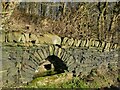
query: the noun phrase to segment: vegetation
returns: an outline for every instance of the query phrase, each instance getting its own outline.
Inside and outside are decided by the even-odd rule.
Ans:
[[[33,15],[35,16],[34,20],[32,17],[32,22],[38,25],[38,26],[40,31],[40,27],[42,31],[43,28],[43,32],[47,32],[54,33],[58,35],[71,37],[83,39],[88,38],[92,38],[90,37],[96,38],[99,40],[103,40],[111,42],[116,42],[117,44],[118,38],[118,34],[117,34],[119,27],[119,23],[120,19],[119,15],[120,11],[120,2],[110,3],[112,2],[96,2],[92,3],[86,2],[80,2],[74,3],[76,2],[57,3],[31,3],[32,2],[25,4],[26,3],[21,3],[19,7],[18,7],[21,12],[25,12],[27,14]],[[37,21],[37,19],[35,15],[39,15],[39,17],[42,17],[42,20]],[[44,27],[45,27],[47,26],[46,30],[47,29],[50,29],[46,31]],[[46,18],[45,20],[43,19]],[[37,24],[41,24],[39,25]]]
[[[22,2],[17,6],[19,7],[15,8],[14,12],[9,20],[7,24],[11,27],[11,31],[14,27],[15,30],[22,30],[26,32],[25,30],[26,24],[29,25],[29,30],[27,25],[27,32],[38,33],[46,33],[48,32],[63,37],[68,36],[66,37],[71,37],[79,39],[86,39],[93,38],[109,42],[118,43],[118,35],[120,19],[120,2],[95,2],[91,3],[87,2],[76,2],[78,3],[72,2],[65,2],[67,3],[59,2],[54,3],[40,2]],[[13,22],[13,26],[12,24]]]
[[[4,22],[6,32],[7,31],[14,30],[18,31],[20,30],[25,32],[36,33],[46,33],[48,32],[63,37],[67,36],[68,37],[72,37],[78,39],[86,39],[93,38],[109,42],[118,43],[118,38],[120,22],[120,2],[113,2],[115,3],[107,2],[98,2],[90,3],[86,2],[74,3],[69,2],[65,3],[34,3],[28,2],[30,3],[21,2],[18,6],[14,11],[9,19]],[[37,78],[30,83],[30,84],[24,87],[28,88],[32,88],[34,87],[41,88],[94,88],[92,87],[97,88],[104,86],[102,85],[104,84],[110,87],[110,83],[109,79],[112,78],[114,81],[114,75],[113,78],[111,73],[110,78],[109,78],[105,76],[96,77],[96,76],[95,72],[92,72],[91,75],[95,75],[94,80],[92,80],[80,79],[79,77],[75,77],[71,80],[61,84],[58,84],[36,85],[36,82],[41,81],[47,77],[43,77]],[[6,6],[3,2],[3,12],[7,12],[6,11],[9,5],[9,3],[5,3],[7,4]],[[46,73],[48,74],[52,73],[51,71]],[[120,76],[119,75],[118,80],[120,80]],[[6,13],[4,13],[5,15],[7,18]]]

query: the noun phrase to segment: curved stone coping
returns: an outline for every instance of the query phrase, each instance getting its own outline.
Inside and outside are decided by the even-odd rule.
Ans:
[[[44,44],[54,44],[54,45],[56,44],[62,47],[63,48],[69,48],[73,47],[71,48],[82,47],[87,47],[91,48],[96,47],[100,50],[98,51],[110,51],[116,49],[118,49],[119,48],[118,43],[113,43],[101,41],[93,39],[87,40],[80,40],[66,37],[62,38],[56,35],[50,34],[49,33],[47,34],[41,35],[37,34],[25,33],[14,31],[16,32],[0,32],[0,35],[3,37],[0,37],[0,41],[3,45],[4,47],[4,45],[17,46],[40,46]]]

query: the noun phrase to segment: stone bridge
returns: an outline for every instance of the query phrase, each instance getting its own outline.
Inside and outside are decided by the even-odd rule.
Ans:
[[[91,71],[93,69],[104,67],[109,69],[114,68],[118,69],[117,65],[118,61],[118,44],[114,44],[105,42],[101,42],[96,40],[79,40],[71,38],[72,39],[66,38],[68,37],[63,38],[63,39],[55,35],[44,35],[37,41],[37,35],[31,35],[36,37],[32,38],[30,34],[26,35],[22,33],[18,35],[24,35],[24,37],[16,35],[20,38],[16,39],[13,32],[10,37],[7,32],[7,34],[2,34],[2,39],[1,43],[3,44],[2,49],[2,70],[1,72],[3,80],[2,79],[3,87],[10,86],[19,86],[23,84],[27,83],[34,79],[34,76],[43,70],[39,68],[44,62],[48,61],[49,62],[42,66],[47,70],[46,65],[53,65],[55,69],[62,71],[66,71],[71,72],[76,76],[83,75],[88,75]],[[48,69],[52,69],[52,66],[48,68]],[[40,42],[38,43],[39,40],[45,42]]]
[[[15,87],[20,86],[29,82],[35,78],[36,74],[39,74],[44,69],[47,70],[53,69],[53,68],[61,72],[66,71],[71,72],[76,76],[83,75],[81,76],[87,75],[94,69],[102,68],[106,70],[111,69],[118,69],[118,54],[119,48],[118,43],[114,43],[110,42],[97,40],[92,38],[90,39],[80,40],[73,38],[64,37],[60,37],[55,35],[47,34],[41,35],[38,33],[25,33],[20,30],[21,31],[4,31],[0,30],[0,43],[2,43],[2,46],[0,46],[0,49],[2,49],[2,69],[0,72],[0,76],[2,76],[2,81],[0,81],[0,85],[2,85],[2,87]],[[8,20],[12,12],[3,19]],[[40,69],[41,65],[43,65],[42,67],[43,69]],[[25,27],[28,28],[30,27]]]

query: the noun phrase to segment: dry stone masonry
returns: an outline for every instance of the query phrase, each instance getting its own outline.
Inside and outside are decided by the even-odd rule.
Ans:
[[[104,66],[108,68],[113,68],[111,67],[117,68],[118,56],[118,44],[109,43],[96,40],[92,39],[88,40],[79,40],[71,38],[63,37],[62,38],[56,35],[48,34],[40,35],[27,33],[15,32],[4,32],[0,33],[3,36],[0,39],[3,46],[2,47],[2,61],[3,68],[1,72],[2,72],[3,76],[3,87],[10,86],[18,86],[29,82],[34,79],[36,73],[37,71],[39,75],[39,71],[41,72],[48,69],[55,69],[61,72],[67,70],[65,71],[72,72],[75,76],[84,75],[88,75],[91,71],[93,69],[98,68]],[[43,64],[44,61],[48,61],[47,63]],[[47,68],[44,68],[46,64],[47,64]],[[52,57],[49,60],[48,57]],[[51,66],[48,65],[53,65]],[[43,67],[41,68],[38,67]]]
[[[21,45],[19,46],[35,46],[33,45],[40,46],[42,44],[52,44],[56,45],[56,44],[61,46],[62,48],[75,47],[87,47],[91,48],[92,47],[96,47],[100,49],[98,50],[105,51],[103,50],[108,51],[112,50],[117,49],[119,48],[118,43],[114,43],[102,41],[93,39],[87,40],[89,39],[84,40],[80,40],[66,37],[63,38],[62,36],[62,38],[56,35],[49,34],[49,33],[41,35],[39,34],[25,33],[17,31],[12,31],[14,32],[0,32],[0,35],[3,37],[0,37],[0,42],[4,44],[4,43],[6,44],[7,42],[7,46],[9,44],[13,46],[13,45],[17,46]]]
[[[15,3],[8,3],[8,5],[13,6],[12,10],[8,8],[7,12],[3,12],[2,24],[0,28],[5,28],[4,31],[0,30],[0,44],[2,44],[2,46],[0,46],[0,49],[2,49],[2,70],[0,70],[0,74],[2,74],[2,82],[0,82],[0,85],[2,85],[2,87],[17,87],[28,83],[38,76],[41,76],[41,72],[50,71],[48,72],[55,71],[55,74],[60,73],[67,71],[68,72],[73,73],[74,76],[80,76],[88,75],[91,71],[92,70],[97,68],[106,67],[107,69],[105,70],[112,69],[118,69],[118,55],[119,47],[118,43],[114,43],[105,41],[101,41],[97,39],[92,38],[90,39],[79,39],[64,37],[59,37],[59,36],[47,33],[45,34],[35,33],[26,32],[18,29],[20,29],[16,26],[17,29],[14,31],[15,27],[14,28],[10,28],[9,29],[7,25],[4,26],[4,25],[11,16],[12,12],[14,11],[13,8],[17,7],[16,5],[11,5]],[[2,3],[5,7],[3,7],[3,11],[6,7],[5,3]],[[47,17],[48,13],[43,13],[41,14],[46,14]],[[32,10],[33,12],[33,8],[29,10],[31,11]],[[29,5],[33,5],[30,2]],[[42,11],[44,10],[40,10],[40,12]],[[53,12],[53,16],[55,16],[54,14]],[[83,24],[81,21],[81,25]],[[66,33],[64,32],[62,31],[62,33]],[[65,14],[64,11],[63,14]],[[23,5],[24,7],[24,2]],[[28,10],[30,9],[25,9]]]

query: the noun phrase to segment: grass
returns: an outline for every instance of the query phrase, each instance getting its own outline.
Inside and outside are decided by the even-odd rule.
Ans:
[[[29,85],[25,86],[25,88],[85,88],[83,89],[88,88],[89,88],[89,87],[84,80],[82,80],[77,77],[75,77],[71,80],[67,82],[59,84],[54,84],[42,85],[38,84],[40,85],[37,85],[37,81],[43,80],[44,77],[40,78],[42,77],[38,78],[32,81]]]

